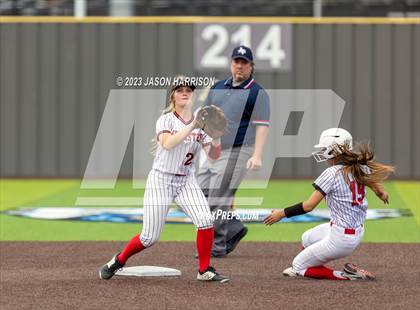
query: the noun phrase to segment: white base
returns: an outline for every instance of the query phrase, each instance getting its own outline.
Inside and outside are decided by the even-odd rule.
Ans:
[[[135,266],[131,267],[125,267],[120,270],[117,271],[115,275],[118,276],[124,276],[145,277],[162,277],[181,276],[181,271],[176,269],[163,267],[153,266]]]

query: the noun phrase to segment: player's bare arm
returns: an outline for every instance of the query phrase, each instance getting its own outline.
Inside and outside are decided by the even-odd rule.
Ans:
[[[220,157],[221,151],[221,141],[220,136],[219,138],[213,139],[209,144],[205,145],[203,145],[203,148],[206,154],[209,161],[212,162],[216,160]]]
[[[302,208],[305,214],[306,213],[310,212],[323,200],[324,196],[320,191],[316,190],[315,190],[307,200],[302,203]],[[284,208],[279,210],[273,210],[271,214],[266,218],[264,220],[264,224],[270,226],[275,223],[286,217],[286,213]],[[295,206],[291,206],[293,207],[289,207],[290,209],[294,208],[298,208]]]
[[[182,142],[192,131],[192,130],[196,128],[195,121],[194,121],[178,132],[174,134],[168,133],[161,133],[159,137],[159,141],[161,144],[164,149],[169,150],[173,148]]]

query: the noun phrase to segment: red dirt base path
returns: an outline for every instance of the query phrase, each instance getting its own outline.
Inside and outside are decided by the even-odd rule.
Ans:
[[[226,284],[212,283],[201,283],[196,281],[197,263],[194,243],[174,242],[162,242],[130,259],[127,266],[140,265],[152,265],[172,267],[182,270],[182,276],[178,278],[114,278],[108,281],[99,280],[98,269],[125,245],[120,242],[0,242],[1,291],[0,308],[5,309],[187,309],[350,309],[420,309],[420,244],[362,244],[351,257],[334,262],[331,266],[341,268],[345,262],[350,261],[372,271],[378,279],[372,282],[356,281],[333,281],[283,277],[280,271],[289,266],[300,245],[296,243],[262,243],[244,242],[227,258],[212,260],[212,264],[218,271],[231,277],[231,282]]]

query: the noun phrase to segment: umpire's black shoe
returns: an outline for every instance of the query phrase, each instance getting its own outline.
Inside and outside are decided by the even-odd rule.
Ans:
[[[113,256],[113,257],[108,263],[103,266],[99,272],[99,274],[100,278],[104,280],[108,280],[112,278],[114,276],[118,269],[120,269],[125,265],[119,262],[117,256],[120,254],[118,253]]]
[[[245,225],[244,228],[240,230],[238,234],[236,234],[233,238],[228,241],[227,242],[227,253],[225,254],[228,254],[234,250],[238,244],[246,235],[248,231],[248,229]]]
[[[229,282],[230,280],[229,278],[221,275],[217,273],[215,269],[213,267],[209,266],[207,269],[202,272],[198,272],[197,276],[197,280],[202,281],[209,281],[223,283]]]

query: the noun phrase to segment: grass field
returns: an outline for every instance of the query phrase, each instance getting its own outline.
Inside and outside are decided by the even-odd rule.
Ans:
[[[131,182],[126,180],[119,181],[114,190],[80,190],[80,180],[24,180],[2,179],[0,183],[0,210],[4,211],[22,206],[49,206],[53,207],[66,206],[74,206],[77,197],[102,196],[116,197],[123,196],[142,197],[144,191],[132,189]],[[141,229],[141,224],[99,223],[72,221],[55,221],[30,219],[0,214],[0,240],[55,240],[59,241],[70,240],[126,240]],[[389,208],[398,209],[410,209],[413,216],[394,219],[377,220],[367,221],[364,241],[371,242],[420,242],[420,182],[410,181],[391,181],[386,183],[386,188],[391,198]],[[238,191],[238,196],[255,197],[264,197],[264,202],[261,208],[279,208],[301,201],[307,197],[312,191],[310,180],[292,181],[284,180],[278,181],[271,181],[267,189],[243,189]],[[268,228],[260,224],[248,224],[250,231],[245,240],[252,241],[298,241],[303,232],[318,223],[280,223]],[[167,224],[164,229],[161,240],[166,241],[191,241],[195,239],[194,225],[178,224]],[[387,208],[370,192],[368,192],[369,208]]]

